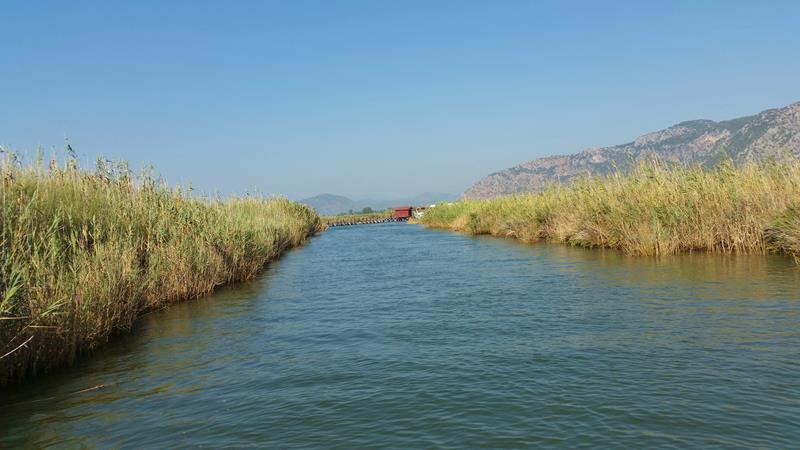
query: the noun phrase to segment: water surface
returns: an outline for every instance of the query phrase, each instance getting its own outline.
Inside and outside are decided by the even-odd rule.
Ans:
[[[353,448],[376,447],[416,448],[623,447],[795,447],[800,440],[800,271],[784,258],[693,255],[657,259],[625,257],[614,251],[592,251],[552,245],[525,246],[509,240],[470,237],[403,224],[383,224],[331,229],[270,266],[259,280],[223,289],[209,298],[176,306],[144,317],[133,331],[72,368],[0,395],[0,447],[61,445],[67,447],[262,446],[272,448]]]

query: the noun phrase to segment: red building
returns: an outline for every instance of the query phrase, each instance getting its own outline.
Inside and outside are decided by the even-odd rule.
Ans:
[[[412,206],[401,206],[399,207],[395,207],[393,217],[397,219],[405,220],[412,217]]]

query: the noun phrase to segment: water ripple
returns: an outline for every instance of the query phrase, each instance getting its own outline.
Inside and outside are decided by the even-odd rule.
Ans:
[[[400,224],[331,229],[269,267],[260,280],[224,289],[212,297],[147,316],[132,334],[121,338],[76,367],[2,394],[0,447],[94,447],[257,446],[283,448],[434,448],[611,447],[686,448],[795,447],[800,439],[800,277],[796,268],[783,258],[697,255],[662,258],[631,258],[615,253],[546,245],[528,247],[512,241],[469,237]],[[76,394],[80,390],[99,385],[108,387]]]

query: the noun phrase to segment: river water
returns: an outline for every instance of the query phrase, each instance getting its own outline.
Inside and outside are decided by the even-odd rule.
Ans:
[[[0,415],[0,447],[172,447],[179,446],[299,448],[616,447],[795,447],[800,445],[800,271],[787,258],[690,255],[657,259],[626,257],[614,251],[587,250],[551,245],[526,246],[510,240],[465,236],[401,223],[332,228],[270,266],[258,280],[222,289],[213,296],[145,316],[132,331],[72,368],[2,393]]]

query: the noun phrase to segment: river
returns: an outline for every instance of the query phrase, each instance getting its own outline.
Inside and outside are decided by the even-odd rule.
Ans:
[[[296,448],[625,447],[793,447],[800,443],[800,271],[786,257],[690,255],[664,258],[627,257],[615,251],[587,250],[555,245],[526,246],[511,240],[466,236],[402,223],[333,228],[269,266],[258,280],[221,289],[213,296],[145,315],[134,329],[73,367],[1,393],[0,447],[88,447],[159,448],[180,446]]]

